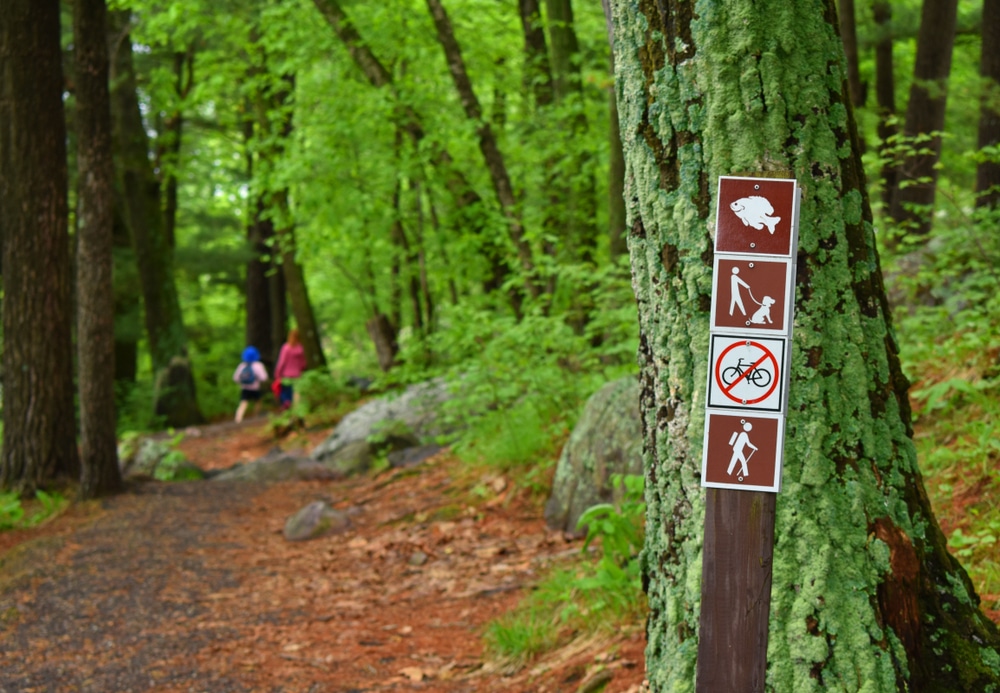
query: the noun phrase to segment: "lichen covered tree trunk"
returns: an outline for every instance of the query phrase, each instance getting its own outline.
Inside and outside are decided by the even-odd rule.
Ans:
[[[777,171],[797,177],[803,189],[783,487],[777,501],[767,680],[767,690],[795,693],[815,691],[984,691],[1000,685],[997,630],[982,613],[966,574],[950,555],[928,503],[912,446],[909,405],[883,286],[845,77],[834,0],[701,2],[613,0],[617,92],[626,160],[630,252],[641,327],[639,352],[647,482],[647,545],[643,558],[649,603],[647,669],[654,691],[694,691],[705,494],[699,483],[707,369],[716,180],[719,175]]]

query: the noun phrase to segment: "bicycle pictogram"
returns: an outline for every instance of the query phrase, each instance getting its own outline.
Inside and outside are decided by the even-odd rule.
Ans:
[[[747,382],[759,388],[765,388],[771,383],[773,376],[771,372],[759,365],[744,361],[740,356],[736,365],[727,367],[722,370],[721,375],[722,381],[727,387],[731,385],[742,378]]]

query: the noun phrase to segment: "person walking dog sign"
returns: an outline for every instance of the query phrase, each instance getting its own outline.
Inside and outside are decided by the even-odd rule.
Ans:
[[[787,395],[789,354],[794,303],[794,257],[797,250],[799,189],[794,179],[723,177],[719,179],[711,317],[711,345],[701,486],[759,491],[779,492]]]

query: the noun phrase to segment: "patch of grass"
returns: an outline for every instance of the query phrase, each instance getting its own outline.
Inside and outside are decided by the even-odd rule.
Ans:
[[[481,465],[500,472],[517,472],[517,480],[523,486],[537,490],[547,490],[547,483],[543,476],[555,463],[560,449],[568,434],[565,422],[554,414],[543,410],[535,402],[523,401],[507,409],[489,412],[474,421],[470,430],[455,447],[456,454],[467,463]]]
[[[558,623],[553,622],[552,615],[548,609],[533,609],[529,607],[521,611],[506,614],[488,624],[484,637],[488,651],[503,662],[502,669],[515,674],[533,658],[555,647],[558,642]]]

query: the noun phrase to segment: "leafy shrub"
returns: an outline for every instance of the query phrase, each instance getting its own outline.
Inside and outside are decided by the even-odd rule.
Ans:
[[[16,529],[36,526],[46,519],[59,513],[69,502],[59,493],[47,493],[41,489],[35,493],[36,509],[30,513],[25,510],[24,503],[17,493],[13,492],[0,493],[0,530]]]

